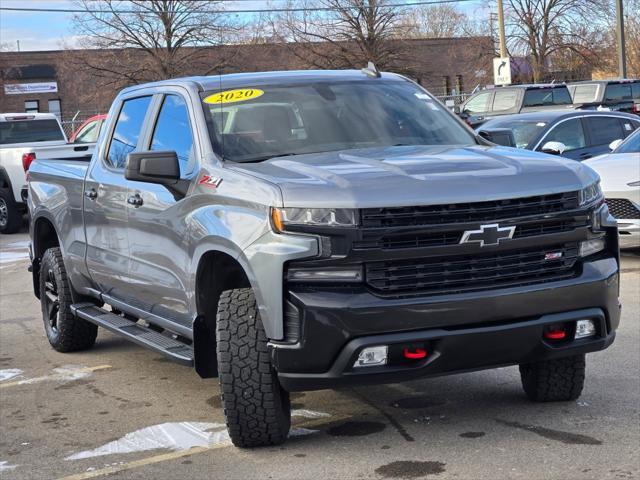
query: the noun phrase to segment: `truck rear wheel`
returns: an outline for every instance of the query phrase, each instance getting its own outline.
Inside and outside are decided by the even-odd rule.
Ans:
[[[4,188],[0,188],[0,233],[9,234],[17,232],[22,225],[22,214],[16,203],[11,190]]]
[[[216,329],[218,368],[221,393],[228,431],[232,442],[238,447],[246,448],[280,444],[286,440],[290,426],[291,412],[289,394],[280,385],[275,371],[271,364],[265,335],[253,292],[250,288],[228,290],[223,292],[218,303]]]
[[[585,374],[585,354],[521,365],[520,371],[523,388],[529,399],[537,402],[568,401],[578,399],[584,386]]]
[[[45,330],[49,342],[54,349],[60,352],[69,352],[83,350],[91,347],[95,342],[97,335],[97,326],[73,315],[70,308],[72,304],[71,290],[60,249],[56,247],[46,250],[41,261],[39,281],[41,306]]]

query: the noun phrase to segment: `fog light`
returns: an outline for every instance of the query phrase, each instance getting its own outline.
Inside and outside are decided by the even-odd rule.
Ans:
[[[579,254],[582,258],[596,253],[604,250],[606,246],[606,242],[604,238],[598,238],[594,239],[588,240],[580,242],[580,250]]]
[[[378,346],[366,348],[360,352],[358,358],[354,364],[354,367],[358,367],[375,366],[384,365],[387,363],[388,351],[388,346]]]
[[[576,326],[575,339],[584,338],[596,335],[596,327],[594,321],[590,319],[584,319],[576,321]]]

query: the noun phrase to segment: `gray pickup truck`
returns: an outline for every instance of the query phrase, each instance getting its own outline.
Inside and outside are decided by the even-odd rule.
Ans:
[[[538,153],[491,145],[472,131],[422,88],[400,75],[365,71],[277,72],[177,79],[127,88],[116,97],[90,163],[38,159],[30,167],[29,194],[32,271],[35,294],[41,301],[45,330],[52,347],[63,353],[92,347],[99,326],[195,368],[200,377],[218,377],[230,438],[240,448],[284,442],[290,427],[289,392],[411,379],[519,364],[524,392],[533,401],[565,401],[577,398],[583,388],[586,353],[604,349],[613,342],[620,318],[617,229],[603,199],[596,173],[580,163]]]

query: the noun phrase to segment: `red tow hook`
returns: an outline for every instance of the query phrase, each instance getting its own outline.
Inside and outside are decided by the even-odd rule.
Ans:
[[[403,354],[406,359],[416,360],[426,358],[428,354],[428,353],[425,349],[417,348],[411,350],[408,348],[404,348],[403,350]]]
[[[561,340],[565,338],[567,333],[563,330],[550,330],[544,332],[544,336],[546,339],[553,340]]]

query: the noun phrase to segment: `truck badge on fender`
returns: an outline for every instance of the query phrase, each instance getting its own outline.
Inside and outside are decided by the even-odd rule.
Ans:
[[[204,185],[210,187],[217,188],[221,183],[223,179],[221,178],[216,177],[212,177],[208,175],[203,175],[203,177],[197,182],[201,185]]]

